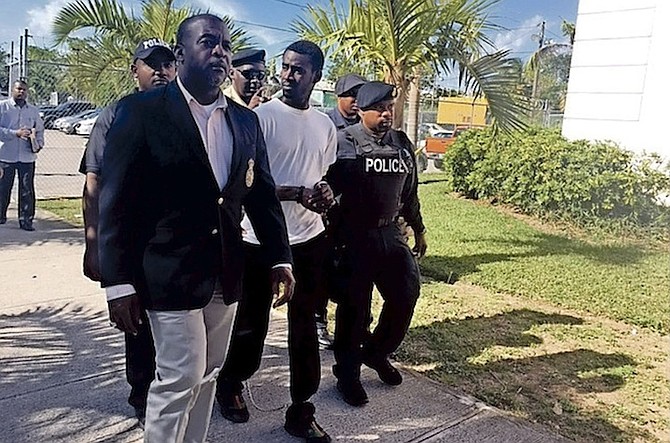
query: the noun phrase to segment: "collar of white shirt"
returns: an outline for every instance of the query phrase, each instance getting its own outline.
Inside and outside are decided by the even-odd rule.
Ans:
[[[186,88],[181,81],[178,75],[177,78],[177,84],[179,88],[184,96],[188,104],[192,102],[196,104],[201,107],[209,107],[212,105],[204,105],[199,103]],[[216,102],[215,100],[216,106],[211,110],[221,108],[224,112],[228,106],[225,95],[219,90],[218,96]]]

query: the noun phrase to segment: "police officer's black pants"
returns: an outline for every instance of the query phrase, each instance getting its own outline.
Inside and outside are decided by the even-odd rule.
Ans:
[[[35,193],[34,186],[35,162],[24,163],[20,162],[8,163],[4,170],[3,176],[0,180],[0,220],[6,220],[7,209],[10,201],[11,191],[13,186],[15,175],[18,175],[18,219],[21,224],[31,225],[35,214]]]
[[[296,282],[293,298],[288,304],[288,336],[290,375],[290,392],[293,403],[305,402],[317,391],[320,380],[320,359],[315,316],[316,291],[320,279],[325,250],[325,236],[321,235],[306,242],[291,247],[294,260],[293,271]],[[263,350],[263,344],[268,330],[269,316],[272,299],[272,291],[269,277],[270,268],[260,247],[245,244],[245,268],[243,297],[239,304],[229,352],[217,384],[217,394],[237,393],[241,391],[243,381],[251,377],[259,368]]]
[[[135,408],[142,409],[146,409],[146,401],[149,387],[155,376],[155,350],[146,312],[142,310],[142,324],[138,326],[138,331],[137,335],[125,333],[126,357],[126,375],[127,381],[131,388],[130,394],[128,398],[128,403]]]
[[[409,328],[420,289],[420,276],[418,266],[397,225],[393,225],[358,233],[351,233],[353,240],[348,242],[340,264],[342,296],[338,303],[336,314],[335,345],[335,358],[338,365],[338,378],[360,378],[360,368],[364,354],[372,358],[386,357],[397,349]],[[384,301],[378,323],[363,350],[362,346],[367,330],[373,285],[376,285]]]

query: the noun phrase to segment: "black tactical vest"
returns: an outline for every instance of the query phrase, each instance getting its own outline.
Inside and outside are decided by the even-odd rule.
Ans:
[[[354,145],[356,156],[356,166],[354,175],[351,179],[354,185],[350,196],[343,195],[341,203],[344,210],[357,219],[357,223],[365,227],[374,227],[385,226],[393,222],[399,213],[403,188],[414,167],[411,154],[395,131],[391,131],[383,138],[383,142],[372,137],[365,133],[361,125],[357,125],[346,129],[347,139]]]

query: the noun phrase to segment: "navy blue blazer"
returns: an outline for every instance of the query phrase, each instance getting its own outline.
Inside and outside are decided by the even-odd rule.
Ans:
[[[116,117],[107,135],[100,199],[99,232],[100,267],[103,287],[127,283],[134,285],[145,309],[177,310],[202,308],[210,301],[217,278],[222,286],[225,301],[229,304],[241,298],[244,259],[240,224],[244,207],[265,250],[269,265],[292,262],[283,213],[275,192],[275,184],[270,173],[264,139],[255,113],[229,100],[225,117],[233,135],[232,165],[228,181],[223,190],[218,187],[198,129],[185,99],[175,81],[164,87],[128,96],[119,102]]]

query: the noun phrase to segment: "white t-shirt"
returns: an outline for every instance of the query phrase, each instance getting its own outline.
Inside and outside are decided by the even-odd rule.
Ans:
[[[274,180],[277,186],[303,186],[310,189],[323,178],[329,167],[336,160],[337,148],[336,128],[328,116],[311,107],[305,110],[296,109],[285,104],[279,99],[274,99],[255,108],[266,143],[270,168]],[[321,215],[307,209],[298,202],[281,201],[287,225],[290,245],[294,245],[306,242],[325,231]],[[246,215],[242,222],[244,241],[254,244],[260,244]]]

